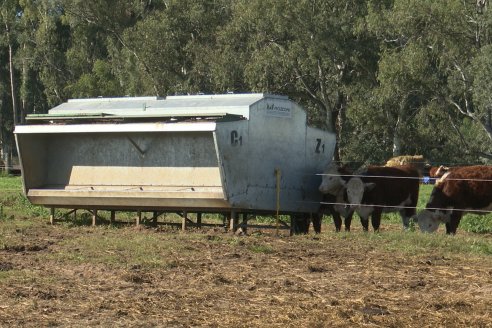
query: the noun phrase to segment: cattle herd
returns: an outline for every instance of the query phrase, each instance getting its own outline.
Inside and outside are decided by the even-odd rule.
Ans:
[[[340,167],[333,163],[328,166],[322,176],[322,180],[319,190],[323,195],[323,199],[317,220],[324,214],[333,216],[336,232],[341,230],[343,216],[346,231],[350,231],[350,226],[353,214],[357,213],[361,220],[362,227],[365,231],[369,231],[369,217],[374,231],[378,231],[380,226],[382,212],[398,212],[402,219],[404,229],[408,229],[411,221],[415,221],[423,232],[435,232],[441,223],[445,224],[447,234],[455,234],[463,214],[467,212],[472,212],[476,214],[485,214],[492,211],[492,166],[474,165],[476,166],[447,167],[441,166],[428,168],[426,175],[434,182],[434,186],[425,208],[417,214],[416,210],[420,185],[425,167],[425,162],[421,156],[402,156],[389,161],[383,166],[370,166],[354,173],[344,167]],[[320,232],[318,227],[315,232]]]

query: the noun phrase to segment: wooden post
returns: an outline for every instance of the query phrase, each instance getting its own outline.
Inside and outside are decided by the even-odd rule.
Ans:
[[[54,224],[55,216],[55,208],[53,207],[51,208],[50,209],[50,224],[52,225]]]
[[[92,226],[96,226],[97,216],[97,209],[94,209],[92,213],[93,213],[92,220]]]
[[[73,214],[73,220],[76,221],[77,217],[77,209],[74,209]]]
[[[115,212],[113,209],[110,213],[110,224],[113,224],[115,221]]]
[[[136,222],[136,226],[139,226],[141,221],[142,213],[141,211],[138,211],[137,214]]]
[[[186,230],[187,222],[187,212],[185,211],[183,211],[182,222],[182,231],[185,231]]]
[[[197,227],[201,228],[202,226],[202,213],[200,212],[198,213],[197,214]]]

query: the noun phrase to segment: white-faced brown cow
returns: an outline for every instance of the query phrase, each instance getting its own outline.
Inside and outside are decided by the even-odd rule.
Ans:
[[[413,168],[405,166],[395,167],[385,167],[371,166],[358,177],[352,178],[347,184],[346,188],[348,201],[355,207],[357,212],[361,218],[364,230],[368,230],[369,215],[371,217],[371,221],[374,231],[378,231],[380,226],[381,216],[383,212],[399,212],[402,218],[403,225],[406,230],[409,226],[410,220],[416,213],[416,207],[418,199],[419,187],[419,172]]]
[[[342,189],[346,194],[346,200],[355,211],[359,214],[364,231],[368,230],[369,217],[371,217],[371,222],[375,231],[379,230],[382,212],[399,212],[402,218],[404,228],[408,228],[411,217],[415,215],[419,189],[419,172],[413,168],[405,166],[395,167],[390,167],[370,166],[361,173],[347,180],[333,176],[323,176],[323,180],[320,186],[320,191],[326,190],[335,191],[339,194]]]
[[[446,173],[449,171],[449,167],[441,165],[440,166],[435,168],[431,168],[430,172],[430,176],[433,178],[439,179],[440,178]]]
[[[438,180],[435,185],[425,209],[417,215],[417,219],[420,229],[425,232],[433,232],[437,230],[440,223],[446,223],[446,234],[455,234],[463,214],[469,211],[477,210],[474,214],[484,214],[488,211],[492,211],[492,166],[469,166],[465,167],[457,167],[447,173]]]
[[[406,166],[411,167],[415,169],[419,172],[420,176],[422,176],[425,169],[428,164],[427,163],[427,162],[422,155],[404,155],[400,156],[397,156],[390,159],[386,162],[384,166],[389,167],[395,167]]]
[[[450,167],[441,165],[438,167],[431,167],[429,171],[429,175],[431,178],[438,179],[442,177],[445,173],[452,171],[461,167]]]
[[[353,173],[344,167],[339,167],[334,164],[330,164],[324,172],[322,179],[322,182],[319,188],[320,192],[323,193],[323,199],[319,211],[320,215],[332,215],[336,232],[341,231],[342,223],[342,216],[344,219],[345,231],[350,231],[350,228],[354,210],[348,206],[343,204],[343,185],[349,180]],[[337,181],[340,179],[340,185]],[[334,188],[329,187],[334,185]]]

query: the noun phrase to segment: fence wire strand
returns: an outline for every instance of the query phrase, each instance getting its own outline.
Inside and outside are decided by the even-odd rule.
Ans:
[[[417,207],[411,206],[403,206],[389,205],[367,204],[357,204],[347,203],[323,202],[319,202],[319,204],[328,205],[339,205],[343,206],[364,207],[378,207],[383,208],[406,209],[417,209]],[[451,211],[474,212],[484,213],[488,213],[492,212],[492,210],[467,209],[449,208],[426,207],[421,210],[428,210]]]
[[[422,177],[413,177],[391,176],[364,175],[360,174],[344,174],[324,173],[320,173],[316,176],[350,177],[372,178],[401,179],[416,179],[424,181]],[[356,207],[378,207],[383,208],[404,209],[417,209],[417,207],[411,206],[382,205],[378,204],[355,204],[349,203],[327,202],[319,202],[320,205],[334,205]],[[421,210],[448,211],[459,211],[473,213],[471,212],[482,213],[488,213],[492,212],[492,210],[476,209],[467,209],[447,208],[427,207]],[[479,179],[457,178],[450,178],[446,177],[443,181],[462,181],[485,182],[492,182],[492,179]],[[430,181],[436,182],[442,178],[430,178]]]
[[[372,175],[350,174],[342,174],[322,173],[318,173],[317,176],[321,176],[348,177],[355,177],[376,178],[401,179],[412,179],[423,180],[423,178],[421,177],[413,177],[391,176],[382,176]],[[492,179],[482,179],[452,178],[446,178],[442,181],[469,181],[488,182],[492,182]],[[432,177],[429,179],[434,180],[439,180],[442,178],[432,178]]]

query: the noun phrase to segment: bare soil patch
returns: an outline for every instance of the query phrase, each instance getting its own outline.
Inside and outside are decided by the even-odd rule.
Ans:
[[[366,242],[366,238],[343,238],[344,234],[334,234],[328,226],[320,236],[277,237],[264,232],[237,237],[216,229],[191,231],[184,233],[175,230],[131,227],[113,229],[36,225],[10,236],[0,252],[0,325],[7,327],[18,326],[29,327],[52,326],[151,327],[355,327],[492,327],[492,261],[490,256],[450,256],[436,251],[419,254],[387,250],[384,246]],[[138,261],[119,247],[102,249],[88,257],[82,242],[85,238],[99,240],[117,236],[132,242],[134,237],[153,239],[170,247],[147,249],[157,262],[153,265]],[[362,236],[362,232],[355,230],[352,234]]]

